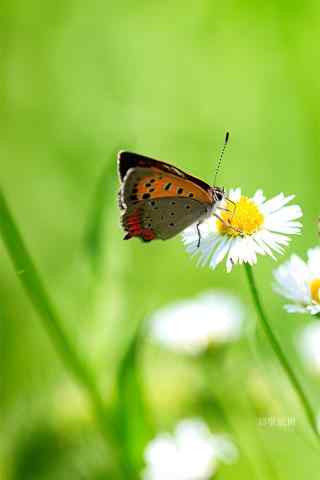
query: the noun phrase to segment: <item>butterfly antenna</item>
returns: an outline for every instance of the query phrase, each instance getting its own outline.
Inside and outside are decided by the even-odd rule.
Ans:
[[[219,172],[223,156],[229,139],[229,133],[227,130],[225,137],[224,143],[221,151],[220,156],[218,160],[217,166],[215,171],[215,175],[213,184],[215,185],[216,183],[216,179]]]

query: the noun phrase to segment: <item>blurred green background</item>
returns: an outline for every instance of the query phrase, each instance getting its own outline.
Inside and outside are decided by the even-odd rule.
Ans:
[[[141,448],[157,430],[171,429],[180,418],[195,414],[205,416],[213,429],[226,430],[209,397],[200,403],[201,379],[195,363],[157,347],[145,336],[131,344],[139,325],[156,309],[171,302],[217,287],[239,294],[248,309],[248,316],[254,317],[243,269],[238,267],[229,275],[222,264],[216,272],[197,268],[184,249],[179,237],[167,242],[122,242],[117,201],[116,151],[128,149],[168,161],[210,183],[226,129],[232,133],[218,182],[227,188],[240,186],[248,196],[261,187],[267,196],[294,193],[304,212],[302,236],[294,238],[286,254],[294,251],[304,256],[307,248],[317,244],[316,219],[319,213],[320,135],[319,61],[320,5],[316,0],[296,3],[284,1],[169,2],[125,1],[113,2],[60,0],[53,2],[2,0],[0,22],[0,118],[1,186],[24,239],[68,333],[94,371],[110,413],[110,443],[107,448],[91,412],[86,395],[66,369],[23,289],[4,247],[0,244],[1,303],[1,445],[0,478],[17,480],[130,478],[141,468]],[[245,340],[228,352],[227,373],[220,378],[222,395],[241,444],[257,474],[254,478],[243,458],[234,466],[223,467],[222,479],[262,478],[319,479],[320,457],[300,406],[264,338],[258,335],[257,357]],[[304,370],[294,348],[294,332],[310,319],[283,313],[281,300],[271,291],[273,260],[261,257],[255,271],[271,321],[317,411],[320,399],[319,386]],[[294,416],[297,420],[293,431],[258,427],[258,415]],[[132,459],[126,474],[121,457]],[[243,390],[249,391],[249,403]]]

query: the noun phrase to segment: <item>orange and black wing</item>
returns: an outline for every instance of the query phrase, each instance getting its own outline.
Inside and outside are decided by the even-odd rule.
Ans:
[[[204,190],[209,192],[211,188],[207,183],[197,178],[186,173],[180,169],[168,163],[161,161],[153,159],[149,157],[126,151],[120,151],[118,155],[118,170],[121,183],[130,169],[138,167],[145,168],[155,168],[160,170],[164,172],[173,174],[181,178],[184,178],[196,184]]]

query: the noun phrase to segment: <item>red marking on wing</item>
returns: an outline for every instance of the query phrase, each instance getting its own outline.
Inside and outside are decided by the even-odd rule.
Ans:
[[[156,238],[155,232],[150,228],[144,228],[141,222],[141,217],[138,209],[129,215],[124,215],[123,220],[123,225],[124,229],[128,232],[124,239],[129,239],[133,237],[139,237],[145,241],[150,241]]]

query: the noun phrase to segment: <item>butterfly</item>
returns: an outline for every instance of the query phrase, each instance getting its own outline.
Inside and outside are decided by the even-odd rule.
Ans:
[[[146,243],[158,239],[166,240],[175,236],[192,224],[196,224],[198,235],[198,248],[201,238],[199,226],[203,220],[214,214],[224,223],[216,212],[217,208],[225,209],[220,205],[226,197],[224,189],[216,186],[211,186],[203,181],[186,173],[180,169],[168,163],[127,151],[120,151],[118,155],[118,168],[120,181],[119,204],[121,211],[121,223],[125,233],[125,241],[137,236]],[[223,149],[221,153],[218,165],[219,167],[229,134],[227,133]]]

